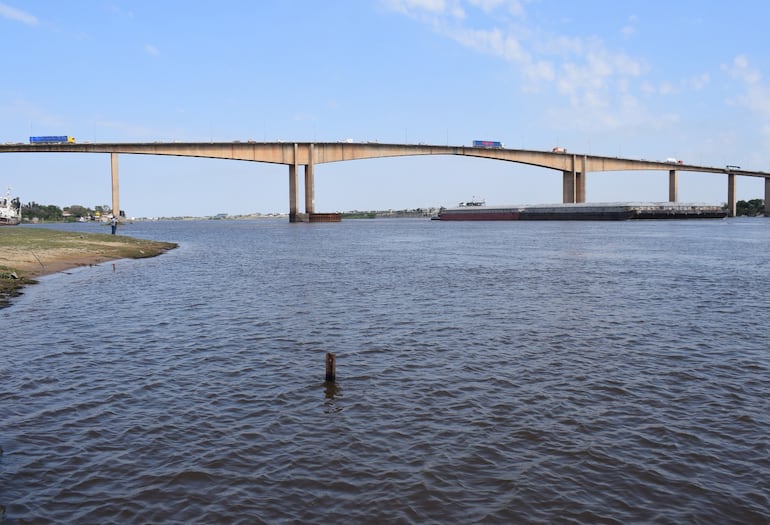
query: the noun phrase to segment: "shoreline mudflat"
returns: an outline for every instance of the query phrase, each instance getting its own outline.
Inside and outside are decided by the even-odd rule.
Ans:
[[[9,298],[19,295],[24,286],[36,283],[35,278],[83,266],[90,266],[113,260],[124,258],[142,258],[156,256],[176,247],[175,243],[139,239],[118,235],[59,231],[40,228],[26,228],[22,226],[10,226],[0,228],[0,308],[8,305]]]

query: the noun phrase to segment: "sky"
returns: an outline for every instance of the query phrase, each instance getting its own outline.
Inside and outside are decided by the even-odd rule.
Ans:
[[[80,142],[235,141],[334,142],[344,140],[469,146],[473,140],[497,140],[512,148],[550,150],[557,145],[577,153],[657,160],[673,157],[692,164],[770,171],[770,3],[757,0],[678,0],[674,2],[583,0],[222,0],[218,2],[85,0],[75,2],[0,0],[0,142],[28,142],[30,135],[72,135]],[[513,163],[452,156],[434,156],[363,160],[315,165],[316,212],[446,207],[477,197],[491,204],[553,203],[562,201],[561,172]],[[120,155],[120,206],[132,217],[289,212],[287,166],[238,161],[134,155]],[[0,188],[11,187],[24,203],[94,206],[111,204],[110,160],[107,154],[0,153]],[[588,173],[585,196],[589,202],[664,201],[668,199],[668,172]],[[728,198],[725,175],[679,173],[679,201],[722,204]],[[737,199],[764,198],[763,179],[738,177]]]

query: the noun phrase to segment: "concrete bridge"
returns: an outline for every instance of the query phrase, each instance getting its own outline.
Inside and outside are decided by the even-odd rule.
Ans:
[[[404,156],[433,155],[457,155],[513,162],[561,171],[563,175],[563,203],[585,202],[586,175],[591,172],[612,171],[640,171],[644,170],[665,171],[669,173],[669,202],[677,202],[679,171],[723,174],[727,176],[727,203],[729,216],[734,216],[736,209],[736,176],[761,177],[765,179],[765,216],[770,216],[770,172],[743,170],[734,166],[716,167],[559,152],[514,149],[429,145],[334,142],[299,143],[281,142],[236,142],[221,143],[196,142],[192,143],[164,142],[142,143],[24,144],[0,144],[0,153],[107,153],[111,154],[112,200],[113,210],[119,210],[119,179],[118,156],[122,154],[140,154],[216,158],[288,165],[289,183],[289,213],[291,222],[305,221],[315,212],[314,191],[314,166],[318,164],[364,159]],[[304,213],[299,212],[299,166],[304,167]]]

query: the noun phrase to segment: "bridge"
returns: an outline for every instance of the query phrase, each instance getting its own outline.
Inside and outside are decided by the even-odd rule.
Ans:
[[[415,144],[396,144],[337,142],[234,142],[222,143],[204,142],[101,143],[11,144],[0,145],[0,153],[109,153],[111,157],[112,210],[119,210],[119,173],[118,158],[120,154],[139,154],[214,158],[288,165],[289,185],[289,218],[291,222],[305,222],[315,213],[315,191],[314,168],[317,164],[375,158],[429,155],[456,155],[506,161],[562,171],[563,203],[576,203],[585,202],[586,175],[591,172],[614,171],[667,171],[669,175],[668,192],[670,202],[678,202],[678,171],[725,174],[727,178],[727,204],[729,217],[736,213],[736,176],[761,177],[765,179],[764,188],[765,216],[770,216],[770,172],[743,170],[735,166],[717,167],[560,152],[515,149]],[[298,210],[300,165],[304,170],[304,214]]]

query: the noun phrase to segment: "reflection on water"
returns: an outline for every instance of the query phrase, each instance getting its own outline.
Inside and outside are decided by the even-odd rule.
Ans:
[[[679,522],[768,523],[770,503],[764,480],[770,478],[767,429],[770,422],[770,369],[765,312],[770,304],[767,220],[732,220],[699,222],[458,224],[411,220],[346,221],[339,224],[293,225],[273,220],[134,223],[121,233],[181,243],[180,248],[155,259],[117,262],[49,277],[0,313],[6,344],[0,350],[0,488],[7,522],[228,523],[320,522],[489,523],[542,522]],[[336,383],[324,382],[325,352],[337,355]]]

